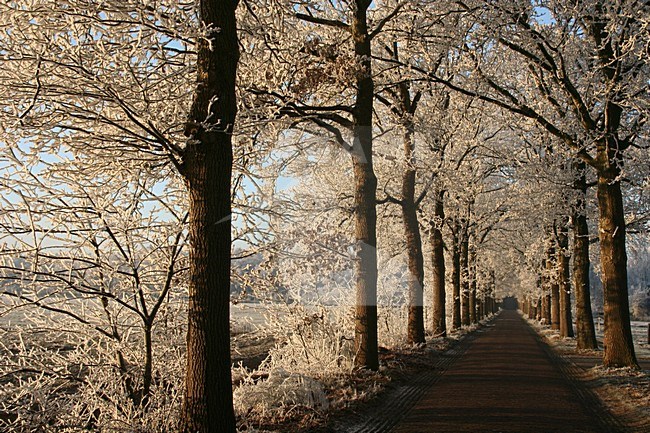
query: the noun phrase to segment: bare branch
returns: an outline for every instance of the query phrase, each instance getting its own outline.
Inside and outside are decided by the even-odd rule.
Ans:
[[[296,13],[295,16],[299,19],[308,22],[321,25],[345,29],[345,30],[349,30],[349,25],[341,21],[321,18],[315,17],[314,16],[301,13]]]

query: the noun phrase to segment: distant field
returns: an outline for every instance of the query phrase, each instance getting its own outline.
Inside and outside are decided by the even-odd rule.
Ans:
[[[276,317],[282,317],[283,314],[287,314],[289,306],[281,304],[278,304],[274,311],[269,310],[273,308],[267,304],[247,303],[231,304],[230,310],[231,312],[231,327],[234,335],[250,332],[260,329],[264,329],[268,323],[268,317],[271,312]],[[647,344],[648,332],[648,321],[635,321],[631,323],[636,352],[638,356],[650,358],[650,345]],[[20,309],[10,311],[0,315],[0,327],[6,328],[18,325],[28,320],[29,310]],[[596,326],[597,336],[602,345],[603,331],[603,318],[596,318]]]

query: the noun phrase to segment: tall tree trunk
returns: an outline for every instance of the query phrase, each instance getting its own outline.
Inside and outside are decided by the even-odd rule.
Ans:
[[[572,322],[571,301],[570,263],[570,259],[568,249],[568,220],[563,221],[558,229],[558,264],[559,268],[558,273],[559,281],[560,303],[560,333],[561,337],[574,337]]]
[[[181,415],[181,430],[186,433],[226,432],[232,433],[236,431],[232,397],[229,321],[231,228],[230,218],[231,210],[232,132],[237,110],[235,91],[236,72],[239,56],[235,14],[237,2],[230,0],[200,0],[200,19],[209,28],[218,29],[197,42],[197,84],[185,132],[189,138],[184,152],[181,170],[189,190],[189,232],[190,242],[189,265],[189,290],[186,375],[184,400]]]
[[[557,271],[557,264],[556,249],[552,243],[547,250],[547,260],[546,260],[548,279],[548,283],[550,288],[551,306],[550,304],[551,312],[551,328],[559,330],[560,328],[560,310],[559,289],[559,285]]]
[[[496,276],[494,270],[490,270],[490,280],[488,284],[488,295],[489,307],[488,311],[492,314],[497,313],[498,309],[496,303]]]
[[[232,405],[232,392],[229,337],[230,252],[230,173],[227,166],[232,162],[231,148],[222,141],[230,141],[230,135],[222,134],[222,138],[211,143],[204,139],[200,144],[194,144],[185,152],[186,176],[190,191],[190,272],[187,347],[187,367],[185,385],[185,397],[183,409],[183,432],[199,432],[236,431]]]
[[[372,164],[372,124],[374,89],[371,66],[371,42],[367,26],[367,12],[370,2],[366,0],[355,0],[351,26],[351,31],[356,59],[362,70],[356,76],[356,101],[354,109],[354,146],[352,154],[355,184],[355,232],[357,253],[356,261],[355,363],[357,367],[378,370],[379,366],[377,335],[377,290],[376,193],[377,181]]]
[[[523,313],[527,316],[529,315],[530,309],[530,300],[528,296],[525,296],[521,309]]]
[[[535,298],[531,298],[529,302],[529,313],[528,315],[530,319],[536,319],[537,315],[537,301]]]
[[[477,287],[476,262],[477,256],[476,249],[473,244],[469,249],[469,259],[470,281],[469,308],[469,315],[471,324],[475,324],[478,322],[477,317]]]
[[[444,243],[442,233],[442,229],[445,217],[444,212],[444,191],[439,191],[435,196],[434,218],[431,224],[432,268],[433,311],[432,315],[433,325],[433,333],[434,337],[446,337],[447,333],[446,326],[446,301],[445,272]]]
[[[623,153],[632,144],[629,140],[619,136],[625,109],[618,103],[624,98],[620,88],[627,76],[620,71],[626,67],[615,40],[609,32],[629,33],[632,29],[628,27],[612,30],[605,16],[585,16],[586,28],[596,47],[597,57],[607,93],[602,104],[602,123],[587,122],[586,126],[591,129],[588,134],[601,137],[596,143],[596,158],[589,163],[597,169],[598,179],[597,193],[599,213],[599,231],[602,278],[604,294],[604,313],[605,325],[603,362],[606,367],[633,367],[638,368],[631,331],[628,292],[625,218],[620,180]],[[602,2],[595,2],[595,11],[604,13]]]
[[[462,323],[461,320],[461,269],[460,234],[461,228],[459,223],[456,219],[453,235],[452,252],[452,282],[453,298],[452,325],[453,329],[459,329]]]
[[[542,322],[546,325],[550,325],[550,313],[548,318],[546,316],[547,305],[546,303],[547,295],[550,291],[550,286],[548,281],[548,277],[546,269],[547,267],[546,263],[547,259],[543,257],[541,267],[541,274],[540,279],[541,283],[540,312],[540,322]],[[548,308],[549,312],[550,312],[550,308]]]
[[[470,323],[470,292],[469,269],[469,245],[467,221],[463,221],[463,229],[461,233],[460,256],[461,280],[461,304],[462,308],[461,317],[461,322],[463,326],[468,326]]]
[[[402,200],[401,205],[403,217],[408,259],[408,280],[409,302],[407,338],[409,344],[425,344],[424,311],[423,307],[424,301],[423,285],[424,281],[424,269],[421,236],[417,214],[417,206],[415,202],[415,190],[416,176],[413,133],[413,122],[408,122],[406,126],[406,133],[404,139],[404,150],[406,161],[406,166],[402,180]]]
[[[550,326],[551,324],[551,282],[550,275],[547,270],[549,266],[548,261],[548,257],[542,261],[542,265],[544,272],[542,279],[542,321],[545,325]]]
[[[572,220],[573,224],[573,279],[576,295],[576,313],[577,349],[598,349],[591,304],[589,272],[590,268],[589,247],[589,231],[586,214],[586,193],[587,189],[585,173],[585,162],[577,161],[574,166],[577,173],[574,186],[578,195]]]
[[[599,231],[601,258],[602,278],[604,294],[604,317],[605,321],[603,362],[606,367],[638,367],[632,337],[630,319],[627,279],[627,259],[625,242],[626,232],[621,186],[618,177],[621,171],[610,166],[610,170],[601,170],[598,177]]]

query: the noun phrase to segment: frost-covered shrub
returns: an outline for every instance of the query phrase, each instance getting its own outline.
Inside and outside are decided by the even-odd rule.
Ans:
[[[235,389],[234,396],[235,409],[243,424],[252,425],[269,421],[280,421],[296,414],[323,412],[328,409],[329,405],[325,390],[335,383],[339,378],[349,376],[353,370],[354,355],[353,344],[352,311],[345,307],[334,307],[294,305],[277,306],[269,306],[268,326],[277,342],[256,371],[237,371],[235,376],[243,377],[242,383]]]
[[[322,384],[312,378],[301,374],[288,372],[282,369],[278,368],[271,371],[266,379],[256,382],[250,376],[239,386],[234,390],[234,407],[237,414],[243,417],[252,416],[259,420],[268,419],[280,420],[296,409],[306,409],[318,411],[326,410],[329,405]]]
[[[332,376],[343,373],[349,373],[353,367],[352,317],[349,309],[338,307],[317,307],[309,309],[303,306],[295,306],[285,315],[280,318],[281,323],[276,323],[276,327],[280,329],[279,335],[286,335],[270,352],[269,357],[262,368],[269,369],[281,368],[292,372],[319,377]]]
[[[136,343],[137,332],[133,333],[134,340],[117,345],[109,339],[90,334],[80,324],[58,322],[56,327],[50,322],[50,329],[44,326],[21,329],[10,327],[0,330],[0,356],[3,360],[0,371],[0,431],[11,433],[34,432],[76,432],[80,431],[157,433],[174,431],[180,408],[184,362],[182,339],[182,326],[164,327],[157,328],[153,345],[152,381],[147,397],[142,396],[142,346]]]

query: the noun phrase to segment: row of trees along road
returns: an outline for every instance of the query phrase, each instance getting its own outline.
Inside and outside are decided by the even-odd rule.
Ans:
[[[353,244],[354,282],[354,361],[357,367],[378,370],[378,289],[381,259],[386,263],[406,252],[407,342],[424,344],[427,326],[439,337],[448,331],[446,311],[451,310],[452,328],[473,323],[494,309],[496,285],[520,289],[525,311],[571,334],[569,275],[574,274],[578,347],[595,347],[589,283],[589,214],[597,210],[605,322],[604,365],[637,367],[630,327],[626,251],[626,205],[643,206],[643,198],[626,196],[624,180],[641,190],[647,151],[649,10],[644,2],[467,1],[423,2],[411,0],[316,2],[201,0],[194,4],[133,0],[98,4],[76,1],[13,1],[0,7],[0,72],[3,157],[3,278],[25,287],[5,291],[19,301],[72,317],[117,343],[125,341],[110,306],[115,302],[139,319],[147,354],[139,385],[125,379],[133,406],[148,409],[154,383],[153,333],[169,292],[187,290],[186,362],[179,430],[185,432],[234,431],[229,326],[230,272],[233,229],[252,245],[272,232],[274,254],[282,254],[282,236],[307,236],[276,221],[291,222],[289,217],[316,222],[326,235]],[[55,285],[99,300],[107,327],[48,303],[38,287]],[[138,239],[147,236],[138,217],[151,211],[156,201],[160,258],[147,257]],[[304,180],[284,195],[276,191],[278,175]],[[426,275],[432,280],[430,327],[424,322]],[[50,242],[66,243],[76,244],[76,252],[49,254]],[[130,289],[122,296],[102,273],[108,269]],[[124,379],[131,374],[125,354],[117,350],[117,363]],[[141,268],[164,263],[150,282],[141,275]],[[634,227],[643,232],[648,215],[635,210]],[[272,186],[265,197],[250,193],[265,183]],[[232,227],[232,214],[247,220]]]

